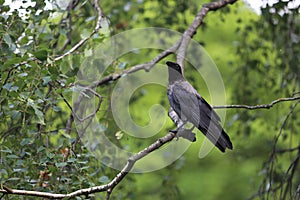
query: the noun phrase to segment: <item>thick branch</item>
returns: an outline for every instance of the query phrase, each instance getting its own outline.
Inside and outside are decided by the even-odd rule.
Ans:
[[[30,196],[35,196],[47,198],[54,198],[58,199],[75,197],[75,196],[91,194],[93,193],[107,191],[109,194],[113,190],[116,185],[121,182],[124,177],[130,172],[136,162],[150,153],[158,149],[165,144],[171,141],[175,136],[175,134],[170,132],[170,133],[165,136],[161,138],[160,138],[149,146],[144,149],[136,154],[130,157],[127,162],[123,169],[119,172],[111,182],[107,184],[101,186],[97,186],[85,189],[78,190],[74,192],[67,194],[56,194],[45,192],[29,191],[12,189],[5,186],[2,186],[4,190],[0,190],[0,193],[11,194],[23,195]]]
[[[164,58],[173,53],[177,50],[180,44],[181,40],[179,40],[175,45],[159,54],[153,59],[151,61],[141,64],[136,65],[131,67],[119,73],[113,74],[106,76],[100,80],[95,82],[91,88],[93,88],[101,85],[106,84],[111,81],[114,81],[127,74],[133,73],[137,71],[142,70],[148,71],[157,63]]]
[[[177,63],[181,66],[183,67],[184,65],[184,60],[186,52],[186,50],[191,39],[196,33],[197,29],[199,28],[202,23],[204,18],[208,13],[210,11],[215,11],[221,8],[226,6],[226,5],[235,3],[238,0],[222,0],[224,1],[219,1],[208,3],[203,5],[201,9],[197,14],[194,20],[187,30],[184,33],[182,37],[182,42],[178,50]]]
[[[203,5],[201,9],[197,14],[195,18],[189,27],[184,33],[181,38],[177,41],[175,45],[174,45],[168,49],[157,55],[154,59],[149,62],[148,62],[130,67],[132,68],[127,69],[122,72],[114,74],[109,75],[103,78],[95,83],[96,86],[102,85],[107,83],[110,81],[114,81],[118,79],[124,75],[135,72],[139,70],[144,70],[148,71],[157,63],[170,54],[175,53],[178,49],[178,54],[177,61],[182,67],[186,49],[191,38],[195,35],[196,31],[200,26],[201,25],[204,18],[208,13],[210,11],[214,11],[218,10],[218,9],[226,6],[226,5],[235,3],[238,0],[221,0],[219,1],[213,2]]]

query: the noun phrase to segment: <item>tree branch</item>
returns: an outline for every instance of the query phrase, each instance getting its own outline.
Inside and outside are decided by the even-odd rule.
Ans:
[[[268,109],[281,102],[288,101],[300,101],[300,96],[296,97],[282,98],[272,101],[271,103],[267,104],[257,105],[253,106],[247,105],[232,105],[216,106],[211,106],[215,109],[233,108],[241,108],[253,110],[256,109]]]
[[[100,80],[95,82],[91,87],[92,88],[105,84],[106,84],[111,81],[114,81],[127,74],[133,73],[140,70],[150,71],[153,66],[164,58],[173,53],[177,50],[181,42],[181,40],[180,39],[177,43],[168,49],[159,54],[154,58],[150,61],[145,63],[136,65],[131,67],[131,68],[126,69],[119,73],[111,74],[106,76]]]
[[[98,15],[95,27],[91,34],[87,37],[82,39],[69,50],[65,53],[55,58],[54,61],[56,61],[60,60],[66,56],[71,54],[77,50],[79,48],[88,40],[96,33],[97,33],[100,28],[101,28],[102,12],[102,11],[98,3],[98,0],[94,0],[94,5]]]
[[[184,33],[181,40],[182,40],[181,44],[178,50],[177,62],[180,66],[184,67],[184,60],[186,52],[186,50],[191,39],[196,33],[197,29],[199,28],[202,23],[204,18],[208,13],[210,11],[215,11],[219,9],[228,5],[228,4],[232,4],[236,2],[238,0],[222,0],[224,1],[219,1],[208,3],[203,5],[201,9],[197,14],[194,20],[187,30]]]
[[[66,194],[57,194],[53,193],[32,191],[20,190],[13,189],[3,186],[3,190],[0,190],[0,193],[8,194],[12,194],[33,196],[37,196],[47,198],[54,198],[58,199],[75,197],[75,196],[92,194],[93,193],[106,191],[107,193],[106,199],[110,199],[110,195],[113,190],[131,170],[136,162],[150,153],[158,149],[165,144],[171,141],[175,137],[175,133],[170,132],[165,136],[159,139],[146,148],[134,155],[129,158],[126,164],[122,170],[116,175],[110,183],[104,185],[83,189],[78,190],[74,192]],[[179,50],[178,56],[181,56],[182,61],[184,57],[186,49],[191,38],[196,32],[205,17],[209,11],[214,11],[227,5],[228,4],[232,4],[238,0],[219,0],[219,1],[206,4],[201,9],[196,16],[194,20],[187,30],[179,40],[173,46],[159,54],[149,62],[137,65],[123,71],[124,72],[109,75],[94,83],[90,88],[91,89],[96,87],[118,79],[124,75],[138,71],[143,69],[148,71],[157,63],[167,56]],[[60,56],[56,57],[54,61],[60,60],[66,56],[71,54],[79,48],[89,39],[97,32],[100,27],[102,16],[102,12],[99,5],[97,0],[94,0],[95,7],[98,13],[97,23],[93,31],[89,37],[85,38],[80,41],[68,51]],[[73,122],[73,117],[71,117],[69,123]],[[170,118],[174,121],[177,119]]]
[[[106,191],[107,193],[107,199],[109,199],[110,194],[114,188],[114,187],[118,185],[122,180],[131,170],[136,162],[150,153],[158,149],[165,144],[171,141],[175,137],[174,133],[171,132],[165,136],[160,138],[149,146],[144,149],[136,154],[130,157],[127,162],[123,169],[120,171],[110,183],[104,185],[98,186],[93,187],[85,189],[81,189],[71,193],[65,194],[58,194],[46,192],[31,191],[23,190],[18,190],[9,188],[3,185],[3,190],[0,190],[0,193],[9,194],[23,195],[30,196],[35,196],[47,198],[54,198],[59,199],[66,198],[70,198],[81,195],[86,195],[98,192],[101,192]]]
[[[273,182],[274,164],[275,160],[276,162],[276,154],[279,153],[293,152],[295,150],[300,150],[299,148],[300,146],[299,146],[295,149],[294,148],[286,149],[283,151],[278,151],[277,148],[277,143],[279,139],[283,132],[283,129],[286,125],[288,120],[295,110],[296,107],[300,101],[296,101],[298,102],[294,103],[289,112],[282,123],[278,134],[276,136],[274,140],[274,144],[270,155],[268,160],[265,164],[264,171],[265,171],[265,175],[261,183],[257,192],[247,199],[249,200],[254,199],[259,196],[266,195],[267,195],[268,198],[271,192],[275,192],[280,189],[283,189],[283,182],[276,186],[274,186]],[[298,157],[295,162],[297,161],[298,163]],[[300,155],[296,156],[299,157],[299,156]]]
[[[149,71],[153,66],[167,56],[171,54],[176,52],[178,50],[177,62],[182,66],[183,66],[183,61],[185,54],[186,49],[191,38],[196,34],[196,30],[200,27],[204,18],[208,13],[210,11],[215,11],[221,8],[226,6],[226,5],[235,3],[238,0],[218,0],[220,1],[213,2],[206,4],[204,4],[200,10],[191,24],[181,37],[176,43],[176,44],[156,56],[155,58],[148,62],[141,64],[136,65],[119,73],[109,75],[96,82],[95,85],[96,86],[102,85],[107,83],[111,81],[114,81],[118,79],[124,75],[135,72],[141,70]]]

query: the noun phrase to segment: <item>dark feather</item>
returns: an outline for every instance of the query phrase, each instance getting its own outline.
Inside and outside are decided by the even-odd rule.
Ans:
[[[180,118],[184,121],[188,121],[197,127],[211,142],[223,152],[224,152],[226,148],[233,149],[232,144],[229,137],[223,129],[220,123],[220,119],[216,112],[210,106],[197,92],[183,77],[178,79],[177,75],[177,80],[173,80],[168,89],[168,98],[171,106]]]

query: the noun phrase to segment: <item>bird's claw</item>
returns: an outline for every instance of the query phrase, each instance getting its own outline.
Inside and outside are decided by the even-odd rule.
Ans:
[[[179,129],[173,130],[168,131],[171,132],[175,134],[176,140],[177,142],[179,139],[179,137],[182,137],[192,142],[195,142],[196,140],[195,132],[194,134],[192,131],[194,127],[191,129],[183,129],[177,130]]]
[[[192,132],[195,127],[195,125],[193,125],[192,128],[189,129],[185,129],[187,130],[191,132]]]
[[[178,131],[178,129],[176,130],[169,130],[169,132],[171,132],[175,134],[176,140],[177,142],[179,140],[179,136],[177,135]]]

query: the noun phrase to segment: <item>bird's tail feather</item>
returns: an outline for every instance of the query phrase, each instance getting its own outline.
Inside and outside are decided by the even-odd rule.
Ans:
[[[222,128],[220,125],[217,125],[213,123],[212,122],[208,129],[204,129],[203,127],[199,126],[198,129],[214,144],[220,151],[225,152],[226,148],[231,149],[233,149],[233,146],[228,135],[227,134]]]

